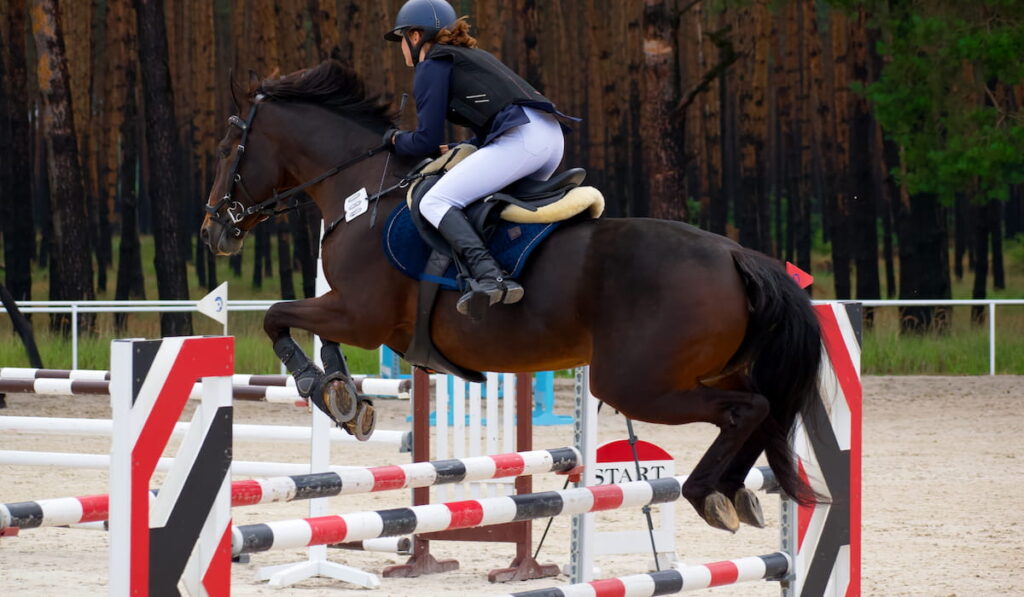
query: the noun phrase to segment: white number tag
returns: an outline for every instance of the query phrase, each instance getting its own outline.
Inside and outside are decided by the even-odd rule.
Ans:
[[[346,198],[344,204],[346,223],[365,213],[368,209],[368,196],[365,188],[361,188],[360,190]]]

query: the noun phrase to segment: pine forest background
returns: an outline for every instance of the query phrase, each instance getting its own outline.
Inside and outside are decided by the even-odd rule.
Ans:
[[[650,216],[688,221],[795,264],[819,277],[816,298],[950,298],[957,283],[979,299],[1006,288],[1024,229],[1024,2],[1017,0],[490,0],[454,0],[456,11],[469,15],[479,42],[556,102],[561,110],[584,119],[567,138],[565,166],[587,167],[589,183],[605,192],[609,216]],[[233,286],[232,296],[295,298],[312,295],[319,214],[309,208],[258,226],[243,257],[215,260],[197,238],[216,163],[215,146],[233,112],[229,76],[245,87],[251,70],[264,78],[292,72],[333,56],[357,69],[369,86],[391,100],[411,91],[412,76],[395,45],[382,41],[402,0],[0,0],[0,206],[4,286],[14,299],[197,298],[231,274],[252,283]],[[940,330],[949,324],[949,310],[908,307],[898,318],[903,331]],[[163,335],[192,333],[191,316],[171,313],[160,320]],[[67,317],[53,316],[50,326],[67,331]],[[402,116],[403,129],[416,125],[411,107]],[[96,320],[81,319],[86,334]]]

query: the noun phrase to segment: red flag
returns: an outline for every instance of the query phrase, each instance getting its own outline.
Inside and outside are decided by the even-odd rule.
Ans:
[[[807,288],[813,284],[814,280],[813,276],[802,270],[790,262],[786,262],[786,271],[787,273],[801,289]]]

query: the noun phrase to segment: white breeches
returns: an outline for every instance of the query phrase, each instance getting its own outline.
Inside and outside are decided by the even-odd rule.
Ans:
[[[521,179],[548,180],[563,158],[564,142],[561,126],[554,115],[523,106],[524,111],[531,122],[508,130],[490,143],[471,154],[442,177],[424,196],[420,205],[421,214],[436,227],[450,208],[460,209]]]

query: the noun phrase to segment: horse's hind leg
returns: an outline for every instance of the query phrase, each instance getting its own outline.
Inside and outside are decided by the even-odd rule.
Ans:
[[[764,516],[757,494],[745,487],[745,478],[764,449],[765,445],[762,434],[762,430],[758,428],[752,433],[726,468],[716,488],[720,492],[731,498],[740,522],[759,528],[764,528]]]
[[[616,400],[613,395],[600,393],[600,380],[594,379],[595,394],[628,416],[638,420],[667,424],[683,424],[695,422],[709,422],[720,428],[719,434],[693,470],[682,488],[682,494],[693,506],[701,517],[712,526],[734,532],[738,529],[740,521],[732,501],[717,489],[723,475],[769,412],[769,403],[765,397],[752,392],[728,390],[702,386],[690,390],[669,392],[648,400],[629,399],[636,391],[627,392],[625,400]]]

